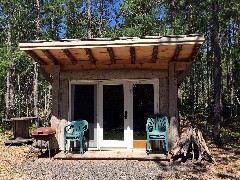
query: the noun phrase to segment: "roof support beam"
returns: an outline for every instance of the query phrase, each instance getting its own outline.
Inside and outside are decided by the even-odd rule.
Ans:
[[[42,50],[43,53],[52,61],[54,65],[58,65],[58,63],[55,57],[47,50]]]
[[[48,65],[41,65],[40,68],[40,72],[44,77],[44,79],[45,77],[47,81],[52,84],[53,80],[51,76],[52,67]]]
[[[182,45],[177,45],[175,52],[173,56],[172,61],[177,61],[179,55],[182,49]]]
[[[192,69],[193,63],[191,63],[185,70],[178,75],[177,80],[177,84],[180,85],[180,84],[183,80],[190,72]]]
[[[41,65],[48,65],[40,58],[39,57],[37,54],[30,50],[25,50],[26,53],[30,56],[37,62]]]
[[[195,44],[195,45],[189,59],[189,61],[193,61],[197,55],[201,46],[201,44]]]
[[[94,57],[90,48],[85,48],[86,54],[87,55],[89,59],[92,64],[96,65],[96,59]]]
[[[154,46],[153,49],[151,61],[152,63],[156,63],[157,58],[158,54],[158,46]]]
[[[116,60],[114,50],[113,52],[113,48],[109,47],[108,46],[107,50],[109,54],[110,58],[111,64],[116,64]]]
[[[135,47],[130,47],[130,54],[131,60],[131,64],[135,64],[136,58],[136,56]]]
[[[77,63],[77,61],[68,49],[62,49],[62,50],[64,53],[72,63],[74,65],[78,64]]]

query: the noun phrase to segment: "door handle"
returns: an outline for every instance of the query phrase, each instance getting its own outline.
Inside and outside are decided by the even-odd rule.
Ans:
[[[125,111],[124,114],[124,118],[127,119],[128,111]]]

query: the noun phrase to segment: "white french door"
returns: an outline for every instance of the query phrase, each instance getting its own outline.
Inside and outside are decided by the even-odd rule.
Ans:
[[[116,80],[109,81],[103,81],[99,83],[99,124],[100,128],[99,133],[99,148],[108,147],[124,147],[128,148],[129,146],[128,140],[130,127],[129,126],[129,120],[128,97],[128,93],[129,85],[126,81]]]

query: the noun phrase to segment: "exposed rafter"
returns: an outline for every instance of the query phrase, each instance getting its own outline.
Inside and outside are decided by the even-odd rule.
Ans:
[[[109,47],[108,46],[107,50],[109,54],[110,58],[111,64],[116,64],[116,60],[114,50],[113,52],[113,48]]]
[[[130,47],[130,54],[131,60],[131,64],[135,64],[136,56],[135,47]]]
[[[179,55],[182,49],[182,45],[177,45],[174,55],[172,61],[177,61]]]
[[[92,64],[96,65],[96,59],[94,57],[90,48],[85,48],[86,54],[87,55],[89,59]]]
[[[154,46],[153,49],[151,61],[152,63],[156,63],[157,58],[158,54],[158,46]]]
[[[47,50],[42,50],[43,53],[52,61],[54,65],[58,65],[58,63],[55,57]]]
[[[40,58],[39,57],[37,54],[30,50],[25,50],[26,53],[30,56],[37,62],[41,65],[48,65]]]
[[[201,46],[201,44],[195,44],[195,45],[189,59],[189,61],[193,61],[197,55]]]
[[[77,61],[72,54],[68,49],[63,49],[64,54],[65,54],[72,63],[74,65],[78,64],[77,63]]]

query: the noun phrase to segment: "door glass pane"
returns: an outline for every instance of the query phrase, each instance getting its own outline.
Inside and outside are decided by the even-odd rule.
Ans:
[[[96,98],[95,94],[96,89],[96,85],[74,85],[75,87],[74,107],[74,120],[83,119],[87,120],[89,125],[88,130],[87,134],[86,132],[87,139],[92,140],[94,140],[94,120],[95,116],[94,115],[96,103]]]
[[[134,84],[133,87],[133,128],[134,140],[145,140],[146,138],[146,125],[147,119],[150,115],[154,113],[154,89],[153,84]]]
[[[124,140],[124,115],[123,117],[124,111],[124,90],[123,85],[103,85],[103,139],[106,140]]]

